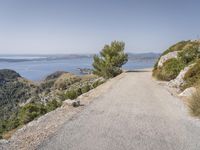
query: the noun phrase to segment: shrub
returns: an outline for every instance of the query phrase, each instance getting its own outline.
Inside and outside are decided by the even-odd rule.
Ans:
[[[200,82],[200,60],[198,60],[194,66],[188,70],[184,77],[184,80],[185,82],[182,88],[183,89],[193,86],[195,86],[199,84]]]
[[[177,43],[173,45],[161,54],[161,56],[165,55],[171,52],[178,51],[179,51],[178,56],[181,61],[183,61],[183,63],[187,65],[188,64],[194,60],[195,60],[197,55],[199,52],[198,53],[199,42],[195,41],[190,41],[191,40],[187,41],[182,41]],[[157,69],[158,62],[160,58],[159,58],[157,62],[156,62],[154,66],[154,70]]]
[[[95,88],[100,85],[104,83],[104,81],[96,80],[98,81],[95,81],[92,85],[93,88]]]
[[[190,43],[186,45],[178,55],[179,57],[183,62],[183,63],[187,65],[187,64],[191,64],[190,63],[195,61],[199,58],[200,54],[199,48],[200,44],[197,42],[190,42]]]
[[[153,77],[154,75],[157,79],[162,80],[169,81],[176,78],[177,76],[184,67],[184,65],[180,60],[173,58],[171,59],[170,59],[164,63],[162,68],[157,68],[153,70]]]
[[[189,101],[189,109],[191,114],[196,117],[200,117],[200,89],[197,89],[197,92],[193,94],[190,100]]]
[[[72,99],[71,100],[75,99],[79,96],[79,92],[77,90],[71,89],[73,90],[70,90],[65,93],[65,97],[68,99]]]
[[[30,103],[28,104],[27,104],[21,108],[19,112],[18,117],[20,124],[25,124],[31,121],[37,117],[38,117],[46,113],[48,111],[46,110],[44,105],[39,103]]]
[[[94,67],[93,73],[99,76],[101,76],[105,78],[111,78],[116,76],[122,72],[121,68],[128,60],[128,55],[124,53],[124,49],[125,45],[124,42],[121,42],[115,41],[110,44],[112,45],[105,45],[103,49],[100,53],[100,56],[96,55],[94,57],[93,67]]]
[[[186,45],[191,42],[190,40],[188,41],[182,41],[175,44],[170,47],[165,51],[162,53],[162,56],[168,54],[170,52],[177,51],[181,51],[184,47]]]
[[[54,100],[47,102],[46,107],[47,112],[53,111],[54,110],[62,105],[62,103],[57,101],[57,100],[54,99]]]
[[[90,91],[91,88],[88,84],[86,85],[81,88],[81,92],[82,94],[87,92]]]

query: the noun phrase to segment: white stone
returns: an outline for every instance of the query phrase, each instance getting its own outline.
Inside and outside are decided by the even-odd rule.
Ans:
[[[193,95],[196,91],[196,88],[192,87],[185,89],[181,94],[180,92],[179,96],[184,97],[188,97],[192,96],[192,93]]]
[[[65,100],[63,103],[64,106],[67,105],[71,106],[76,107],[80,106],[80,101],[78,100],[73,100],[67,99],[69,100]]]
[[[168,60],[173,58],[177,58],[178,52],[179,51],[175,51],[173,52],[169,52],[169,53],[165,55],[160,58],[158,63],[158,67],[162,67],[164,63]]]
[[[7,140],[3,139],[1,139],[0,142],[0,144],[7,144],[9,142]]]
[[[194,64],[192,64],[188,66],[183,69],[175,79],[170,81],[168,84],[170,87],[174,87],[178,88],[182,85],[184,84],[184,78],[185,74],[189,71],[188,70],[194,66]]]

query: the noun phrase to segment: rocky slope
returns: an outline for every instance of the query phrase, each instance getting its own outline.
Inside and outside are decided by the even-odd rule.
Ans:
[[[39,83],[35,83],[26,79],[22,77],[17,73],[12,70],[3,69],[5,70],[0,70],[0,136],[4,136],[5,133],[17,127],[27,123],[38,117],[47,113],[55,109],[61,105],[62,101],[69,99],[73,99],[86,92],[94,88],[105,81],[105,80],[94,75],[79,76],[66,72],[56,72],[48,76],[47,76],[45,80]]]
[[[168,85],[171,87],[174,87],[178,89],[179,93],[183,92],[184,90],[188,90],[187,91],[180,95],[192,95],[190,94],[185,94],[189,91],[191,92],[196,90],[190,90],[199,86],[200,80],[200,70],[199,72],[200,66],[200,41],[196,40],[192,41],[190,40],[188,41],[183,41],[179,42],[171,47],[165,51],[163,53],[160,57],[157,63],[155,64],[153,72],[153,76],[160,80],[169,81]],[[186,89],[189,88],[191,89]]]
[[[10,120],[14,120],[18,111],[19,111],[20,105],[24,103],[32,96],[34,92],[33,91],[36,87],[33,83],[23,78],[17,73],[16,72],[11,70],[3,69],[4,70],[0,70],[0,136],[2,132],[8,129],[14,128],[16,127],[15,125],[17,124],[8,122],[6,121]]]

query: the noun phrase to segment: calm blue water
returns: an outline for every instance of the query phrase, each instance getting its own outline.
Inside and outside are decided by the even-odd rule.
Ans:
[[[31,80],[41,80],[45,78],[48,75],[56,71],[66,71],[74,73],[78,75],[80,75],[80,71],[76,68],[92,68],[92,66],[93,58],[91,57],[68,58],[64,59],[45,59],[45,57],[31,57],[29,56],[28,58],[23,56],[13,57],[15,56],[4,57],[6,56],[0,56],[0,69],[10,69],[14,70],[24,77]],[[124,69],[133,70],[133,69],[148,68],[153,66],[155,62],[155,59],[151,58],[145,58],[139,59],[134,57],[130,59],[129,60],[127,64],[123,66]],[[30,60],[28,61],[23,61],[23,59],[26,60]],[[16,61],[17,60],[22,60],[20,61]],[[15,61],[11,61],[11,60],[15,60]],[[3,60],[6,59],[6,61]]]

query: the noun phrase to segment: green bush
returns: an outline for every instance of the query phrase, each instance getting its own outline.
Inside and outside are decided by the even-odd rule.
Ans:
[[[54,100],[47,102],[46,107],[47,112],[53,111],[54,110],[62,105],[62,103],[57,101],[57,100],[54,99]]]
[[[161,56],[168,54],[170,52],[177,51],[181,51],[184,47],[185,46],[192,41],[189,41],[191,40],[187,41],[182,41],[177,43],[173,45],[161,54],[163,55]]]
[[[86,85],[81,88],[81,92],[82,94],[87,92],[90,91],[91,87],[88,85]]]
[[[72,99],[71,100],[75,99],[79,96],[79,92],[76,91],[78,90],[70,90],[65,93],[65,97],[68,99]]]
[[[104,83],[104,81],[96,80],[98,81],[95,81],[92,85],[93,88],[95,88]]]
[[[185,83],[184,84],[182,87],[182,89],[186,89],[186,88],[199,85],[200,81],[200,60],[198,60],[194,66],[191,66],[193,67],[189,69],[185,75],[184,78]]]
[[[195,61],[195,60],[199,55],[199,42],[195,41],[190,41],[191,40],[187,41],[182,41],[175,44],[162,53],[161,56],[165,55],[171,52],[178,51],[179,51],[178,56],[178,58],[182,61],[183,61],[184,64],[187,65],[193,61]],[[154,70],[158,69],[157,68],[158,62],[160,58],[159,58],[157,62],[156,62],[154,66]]]
[[[153,72],[153,76],[160,80],[171,81],[169,80],[175,79],[180,72],[184,67],[184,65],[180,60],[173,58],[174,59],[170,59],[163,64],[163,67],[154,69]]]
[[[99,76],[101,76],[105,78],[111,78],[116,76],[122,72],[121,68],[128,60],[128,55],[124,53],[124,49],[125,45],[124,42],[121,42],[115,41],[110,44],[112,45],[105,45],[103,49],[100,53],[100,56],[96,55],[94,57],[93,67],[94,67],[93,73]]]
[[[53,100],[48,102],[46,103],[48,104],[44,105],[39,103],[30,103],[25,105],[21,107],[18,113],[19,114],[14,115],[9,119],[2,121],[1,119],[0,124],[0,139],[2,138],[2,134],[6,132],[16,128],[33,120],[38,117],[43,115],[48,112],[52,111],[61,106],[62,103],[57,101],[58,100]]]
[[[27,104],[21,108],[19,112],[18,117],[20,124],[25,124],[42,115],[46,113],[47,111],[44,105],[39,103],[31,103]]]
[[[182,60],[180,61],[184,61],[182,62],[187,65],[194,62],[199,58],[200,54],[199,48],[200,44],[197,42],[191,42],[188,44],[183,48],[181,52],[179,52],[178,57]]]

